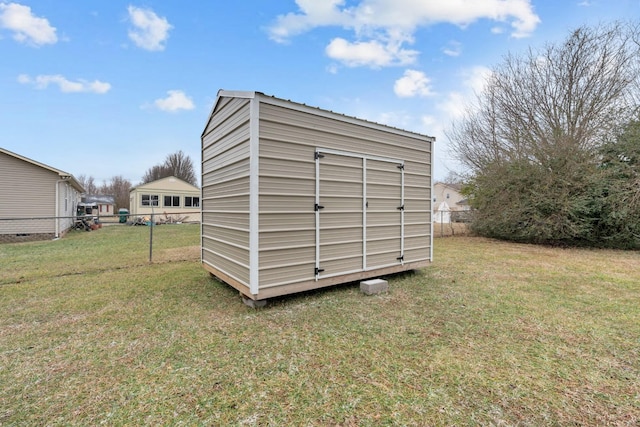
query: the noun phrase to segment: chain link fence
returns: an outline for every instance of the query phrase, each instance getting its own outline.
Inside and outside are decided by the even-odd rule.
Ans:
[[[138,226],[146,226],[166,224],[195,223],[200,223],[200,211],[185,212],[177,214],[170,214],[164,213],[143,215],[121,214],[92,216],[22,217],[0,218],[0,243],[13,243],[44,240],[50,240],[62,237],[70,231],[75,230],[89,231],[96,230],[105,225]]]
[[[473,211],[469,210],[463,211],[435,211],[433,215],[434,229],[434,237],[443,237],[461,235],[468,235],[470,232],[469,225],[472,219]]]

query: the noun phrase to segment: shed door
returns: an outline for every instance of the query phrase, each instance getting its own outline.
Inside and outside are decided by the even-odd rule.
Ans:
[[[332,150],[316,150],[316,279],[346,274],[395,265],[402,263],[404,218],[403,203],[403,169],[401,161]]]
[[[349,273],[358,272],[363,269],[363,256],[364,252],[363,237],[363,191],[364,187],[363,174],[363,158],[347,156],[330,153],[318,153],[316,164],[316,278],[327,277]]]
[[[365,240],[366,270],[396,265],[403,262],[403,239],[404,217],[403,192],[403,170],[401,164],[385,161],[365,159],[366,183]]]

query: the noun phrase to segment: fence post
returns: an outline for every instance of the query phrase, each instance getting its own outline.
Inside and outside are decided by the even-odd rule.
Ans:
[[[154,219],[154,215],[152,212],[151,217],[150,226],[150,233],[149,252],[149,263],[152,263],[153,245],[153,237]]]

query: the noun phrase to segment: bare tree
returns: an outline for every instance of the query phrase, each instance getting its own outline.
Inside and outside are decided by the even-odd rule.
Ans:
[[[90,194],[97,194],[98,192],[98,187],[96,186],[94,178],[91,176],[87,177],[83,174],[77,177],[77,181],[82,185],[85,190],[85,193]]]
[[[163,178],[167,177],[172,175],[172,171],[163,164],[153,166],[146,171],[142,179],[142,184],[145,184]]]
[[[470,105],[462,119],[453,125],[448,133],[454,155],[470,170],[467,189],[472,205],[476,209],[472,226],[479,234],[522,241],[559,244],[601,244],[608,210],[606,194],[616,188],[606,182],[615,178],[602,167],[603,157],[602,147],[635,118],[638,107],[640,48],[638,41],[638,27],[616,23],[606,26],[577,28],[560,44],[549,44],[540,49],[531,49],[523,55],[508,55],[493,71],[483,92],[477,95],[474,105]],[[620,240],[611,245],[631,245]]]
[[[99,194],[108,195],[114,195],[116,213],[119,208],[129,208],[129,194],[133,184],[128,180],[121,176],[113,176],[109,182],[103,183],[99,190]]]
[[[190,157],[185,154],[182,150],[181,150],[173,154],[168,155],[165,161],[164,166],[170,170],[172,175],[185,181],[193,185],[197,185],[197,179],[195,174],[193,162]]]
[[[508,55],[501,64],[494,68],[484,91],[477,96],[475,106],[469,106],[462,120],[454,124],[448,133],[454,155],[472,171],[481,171],[493,162],[525,160],[544,163],[563,155],[569,155],[576,150],[594,153],[606,136],[633,117],[639,79],[638,70],[640,51],[638,43],[633,41],[638,29],[619,24],[594,28],[582,27],[577,29],[561,44],[550,44],[539,50],[530,49],[524,56]]]
[[[197,185],[197,179],[196,177],[193,163],[190,157],[181,150],[167,156],[163,164],[156,165],[147,170],[142,179],[142,184],[146,183],[170,176],[174,176],[193,185]]]

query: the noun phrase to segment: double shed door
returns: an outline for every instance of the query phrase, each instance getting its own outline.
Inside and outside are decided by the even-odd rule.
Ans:
[[[398,265],[403,263],[404,241],[404,168],[402,160],[363,155],[355,153],[318,149],[316,155],[316,279]]]

